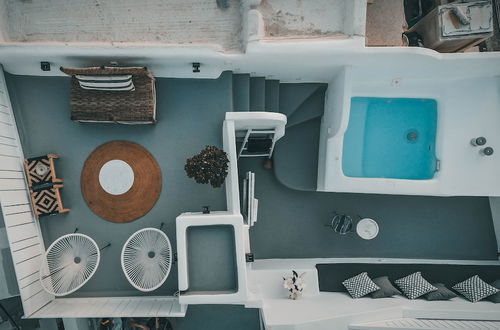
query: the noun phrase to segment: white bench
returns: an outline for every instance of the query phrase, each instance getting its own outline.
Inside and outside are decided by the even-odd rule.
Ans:
[[[352,324],[402,318],[473,320],[500,321],[500,305],[487,301],[472,303],[461,297],[454,298],[448,301],[428,301],[423,299],[411,300],[401,296],[397,296],[389,298],[373,299],[369,297],[353,299],[346,293],[340,292],[319,292],[317,272],[315,265],[321,263],[363,262],[368,261],[384,263],[391,262],[407,263],[411,262],[420,263],[427,262],[423,260],[383,259],[356,259],[337,258],[333,259],[292,259],[258,260],[249,268],[249,289],[253,300],[246,306],[261,308],[262,320],[267,329],[315,329],[349,329]],[[290,276],[292,269],[298,272],[307,272],[305,277],[306,286],[303,297],[294,301],[287,298],[287,293],[282,284],[282,276]],[[448,261],[434,260],[428,262],[440,263]]]

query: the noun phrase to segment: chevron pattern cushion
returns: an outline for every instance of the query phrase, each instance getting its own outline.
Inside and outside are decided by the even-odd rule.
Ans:
[[[44,216],[59,213],[62,211],[59,205],[58,200],[58,192],[57,188],[51,187],[47,188],[33,191],[32,194],[33,205],[35,210],[35,213],[39,216]]]
[[[378,286],[368,277],[367,272],[363,272],[342,282],[342,283],[353,298],[359,298],[364,296],[372,292],[376,291],[381,288]]]
[[[405,277],[399,279],[395,281],[395,284],[399,286],[399,287],[403,292],[409,299],[415,299],[421,296],[430,292],[438,290],[439,289],[435,287],[430,283],[422,277],[421,272],[416,272]]]
[[[26,168],[28,184],[31,186],[36,186],[41,185],[52,182],[54,176],[51,164],[48,156],[46,154],[45,156],[29,158],[25,160],[25,168]]]
[[[461,294],[465,297],[472,302],[476,302],[499,292],[500,290],[490,285],[482,280],[478,275],[474,275],[466,280],[455,285],[452,288]]]

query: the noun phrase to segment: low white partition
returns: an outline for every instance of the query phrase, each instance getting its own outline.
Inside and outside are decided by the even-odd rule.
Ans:
[[[181,293],[178,300],[182,304],[244,304],[247,299],[247,272],[245,254],[246,239],[245,237],[248,233],[244,228],[242,214],[232,214],[231,212],[219,211],[214,211],[209,214],[193,213],[194,212],[183,213],[176,218],[176,230],[178,261],[178,271],[179,291],[185,291],[189,289],[189,280],[188,257],[189,242],[187,240],[187,234],[189,227],[200,226],[209,226],[228,225],[233,227],[234,231],[234,245],[236,261],[236,268],[238,288],[235,292],[218,292],[210,291],[185,293]]]
[[[240,214],[239,184],[238,179],[237,155],[235,133],[235,122],[226,120],[223,123],[223,148],[226,153],[229,160],[228,169],[228,174],[225,181],[226,196],[227,210],[234,214]]]

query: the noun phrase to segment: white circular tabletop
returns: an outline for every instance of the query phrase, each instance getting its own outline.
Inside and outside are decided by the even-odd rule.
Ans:
[[[112,195],[120,195],[125,193],[130,190],[134,182],[134,174],[133,170],[129,164],[124,161],[115,159],[107,162],[101,167],[99,174],[99,182],[102,188],[108,193]]]
[[[359,236],[364,239],[369,240],[374,238],[378,235],[379,229],[379,227],[376,221],[370,218],[364,218],[359,221],[356,227],[356,231]]]

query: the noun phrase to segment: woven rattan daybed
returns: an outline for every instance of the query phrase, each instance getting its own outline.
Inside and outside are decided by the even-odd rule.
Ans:
[[[100,122],[130,124],[151,124],[156,122],[156,107],[155,80],[150,71],[143,67],[100,67],[78,68],[61,68],[61,71],[72,77],[70,84],[71,92],[70,100],[71,110],[71,120],[81,122]],[[76,75],[102,76],[119,75],[132,75],[132,80],[135,90],[127,91],[86,90],[81,87]]]

